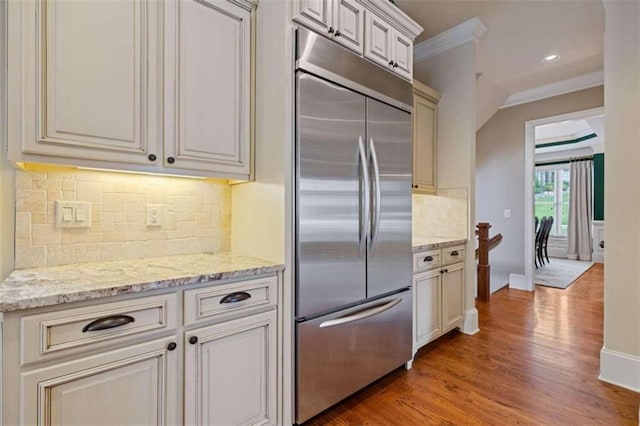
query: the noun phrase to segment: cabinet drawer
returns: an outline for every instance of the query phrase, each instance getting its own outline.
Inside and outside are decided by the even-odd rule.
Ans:
[[[218,316],[222,319],[239,312],[247,313],[271,307],[275,307],[277,298],[277,278],[273,276],[265,277],[222,285],[217,285],[190,290],[185,292],[185,313],[184,321],[187,325]]]
[[[441,254],[440,250],[433,250],[431,251],[421,252],[413,255],[413,272],[415,273],[432,269],[440,266],[442,262],[441,261]]]
[[[110,341],[145,332],[176,328],[177,324],[177,294],[164,294],[115,302],[26,316],[21,319],[21,344],[22,364],[43,359],[59,351],[65,350],[65,354],[69,354],[69,350],[76,348],[86,350],[88,345],[93,345],[101,342]]]
[[[456,246],[454,247],[450,247],[442,249],[443,257],[443,264],[448,264],[464,260],[465,256],[465,246]]]

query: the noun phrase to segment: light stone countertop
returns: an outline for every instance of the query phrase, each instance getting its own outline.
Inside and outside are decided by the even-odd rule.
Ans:
[[[62,266],[15,270],[0,285],[0,312],[5,312],[40,307],[130,293],[134,293],[239,277],[246,277],[285,270],[283,265],[260,259],[227,253],[209,254],[188,255],[97,263],[72,264]]]
[[[413,253],[415,253],[427,250],[431,250],[450,246],[466,244],[468,240],[465,238],[441,237],[422,237],[413,235]]]

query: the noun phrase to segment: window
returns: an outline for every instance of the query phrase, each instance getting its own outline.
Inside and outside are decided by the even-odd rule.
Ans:
[[[535,198],[535,215],[540,219],[545,216],[553,216],[554,222],[550,234],[554,236],[567,237],[569,203],[570,181],[570,173],[569,164],[560,164],[551,166],[539,166],[535,168],[535,186],[534,190]]]

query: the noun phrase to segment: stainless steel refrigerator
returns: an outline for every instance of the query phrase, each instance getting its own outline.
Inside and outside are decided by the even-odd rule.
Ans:
[[[296,422],[301,423],[410,360],[412,356],[412,327],[411,174],[412,170],[411,115],[412,92],[410,84],[327,40],[300,28],[297,35],[296,111]]]

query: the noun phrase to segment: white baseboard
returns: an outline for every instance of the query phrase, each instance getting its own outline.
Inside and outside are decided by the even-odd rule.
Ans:
[[[600,372],[599,379],[605,382],[613,384],[636,392],[640,392],[640,357],[627,354],[608,349],[603,347],[600,354]]]
[[[532,290],[528,287],[527,282],[525,275],[521,274],[515,274],[511,273],[510,275],[509,273],[509,287],[512,289],[530,291]]]
[[[461,330],[464,333],[470,335],[476,334],[479,330],[478,312],[476,308],[465,311],[464,315],[463,324]]]

